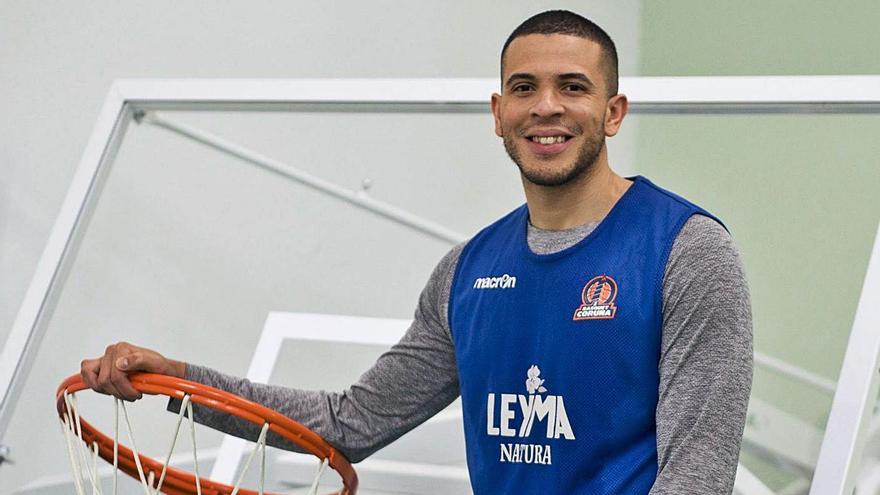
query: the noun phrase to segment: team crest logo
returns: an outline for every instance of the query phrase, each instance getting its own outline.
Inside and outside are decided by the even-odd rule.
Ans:
[[[574,313],[573,320],[610,319],[614,318],[617,308],[614,302],[618,290],[617,285],[613,278],[606,275],[601,275],[593,278],[587,282],[583,289],[581,294],[582,304]]]

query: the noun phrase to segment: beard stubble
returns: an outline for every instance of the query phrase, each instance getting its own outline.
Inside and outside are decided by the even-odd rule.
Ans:
[[[580,147],[573,163],[558,170],[543,170],[539,168],[531,169],[525,166],[516,146],[516,140],[523,136],[518,132],[504,132],[503,142],[507,153],[511,159],[517,166],[525,179],[534,184],[542,186],[555,187],[564,185],[589,175],[594,170],[597,159],[605,143],[605,132],[601,131],[591,135],[585,135],[586,139]],[[582,135],[579,127],[573,130],[575,135]]]

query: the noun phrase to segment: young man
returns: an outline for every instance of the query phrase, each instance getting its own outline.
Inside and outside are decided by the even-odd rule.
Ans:
[[[154,352],[123,343],[108,347],[103,357],[82,362],[82,377],[93,389],[131,400],[140,398],[125,378],[128,372],[143,370],[180,376],[237,393],[304,422],[356,463],[429,418],[461,394],[469,471],[474,493],[635,494],[731,493],[752,376],[751,317],[748,292],[738,254],[725,228],[709,213],[641,177],[626,180],[610,170],[605,139],[616,135],[627,112],[627,98],[617,92],[617,54],[612,40],[596,24],[568,11],[549,11],[528,19],[511,34],[501,54],[502,91],[490,99],[497,134],[520,171],[527,203],[449,252],[439,263],[421,296],[409,332],[350,388],[342,393],[308,391],[258,384],[166,358]],[[254,438],[257,429],[202,408],[195,418],[211,427]]]

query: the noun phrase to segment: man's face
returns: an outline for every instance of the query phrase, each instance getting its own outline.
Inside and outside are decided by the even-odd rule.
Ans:
[[[542,186],[556,186],[565,184],[589,173],[605,145],[605,137],[616,134],[617,126],[610,130],[606,129],[606,108],[608,101],[606,85],[602,71],[602,53],[598,44],[580,37],[558,34],[547,35],[533,34],[516,38],[509,45],[505,55],[502,79],[502,95],[492,95],[492,109],[495,120],[495,133],[503,139],[506,150],[528,181]]]

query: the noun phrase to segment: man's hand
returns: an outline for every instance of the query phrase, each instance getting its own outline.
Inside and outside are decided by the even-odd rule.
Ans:
[[[140,399],[143,395],[132,386],[127,377],[129,373],[140,371],[168,375],[180,378],[185,378],[185,363],[168,359],[157,352],[122,342],[107,347],[103,356],[93,359],[86,359],[81,362],[81,377],[85,384],[97,392],[114,396],[121,399],[132,401]]]

